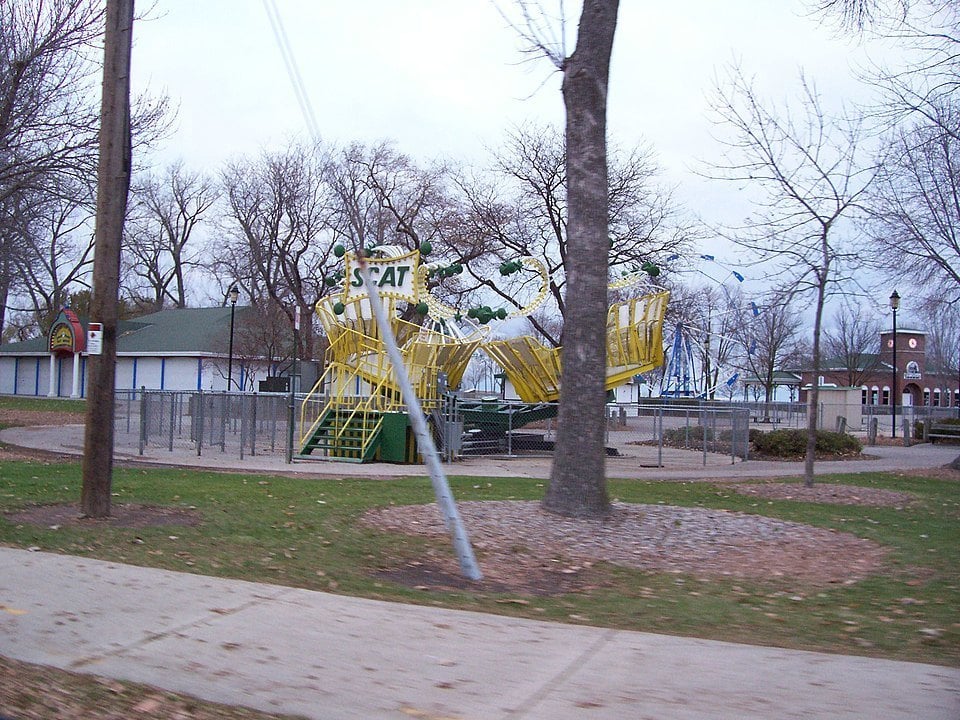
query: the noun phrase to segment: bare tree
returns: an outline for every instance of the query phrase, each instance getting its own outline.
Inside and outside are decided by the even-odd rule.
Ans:
[[[100,63],[94,46],[103,32],[104,8],[99,0],[0,0],[0,201],[25,187],[39,187],[47,173],[67,174],[82,179],[90,177],[95,168],[96,132],[99,123],[97,105],[88,101]]]
[[[848,246],[852,229],[843,223],[857,213],[876,170],[861,158],[862,129],[859,121],[827,117],[817,92],[804,80],[801,105],[781,110],[766,107],[752,84],[737,67],[732,69],[727,84],[720,88],[712,104],[721,125],[731,131],[723,159],[709,175],[747,185],[754,194],[758,213],[743,226],[730,233],[731,239],[766,263],[773,265],[789,293],[813,295],[812,363],[815,377],[820,373],[823,315],[827,298],[853,280],[851,272],[857,265],[857,256]],[[804,484],[813,485],[817,422],[816,412],[809,415]],[[811,390],[811,407],[817,407],[819,390],[815,382]]]
[[[11,291],[16,289],[23,251],[29,250],[30,234],[23,231],[25,223],[38,203],[65,202],[86,203],[88,185],[97,172],[100,84],[98,75],[102,64],[101,39],[104,33],[105,9],[103,0],[0,0],[0,326],[2,330]],[[136,145],[149,144],[165,131],[168,118],[166,102],[142,98],[136,105],[132,123]],[[79,190],[80,195],[66,196],[64,192]]]
[[[167,167],[162,177],[147,173],[132,189],[132,205],[126,231],[126,262],[129,270],[126,289],[135,294],[145,288],[156,312],[168,304],[176,308],[187,307],[187,277],[190,271],[201,265],[205,249],[197,240],[194,232],[218,198],[218,191],[211,179],[185,169],[181,161]],[[131,276],[141,282],[131,281]]]
[[[324,291],[324,278],[333,273],[338,263],[333,253],[335,235],[329,187],[325,182],[327,156],[321,147],[293,145],[283,152],[265,153],[257,159],[241,159],[229,165],[221,174],[228,209],[222,220],[223,245],[211,268],[222,284],[224,293],[236,283],[254,305],[269,300],[283,310],[292,329],[295,308],[299,305],[303,317],[310,318],[316,300]],[[315,338],[312,323],[305,323],[301,330],[300,358],[315,358]]]
[[[880,172],[869,197],[870,219],[868,228],[869,242],[865,248],[875,266],[892,279],[908,280],[926,297],[960,301],[960,145],[960,105],[949,104],[938,108],[938,122],[925,121],[895,130],[890,138],[882,158]],[[897,263],[890,263],[890,257],[897,257]]]
[[[941,299],[932,299],[919,304],[915,313],[922,327],[926,329],[926,350],[927,366],[935,372],[947,375],[960,372],[960,305]]]
[[[511,133],[504,149],[495,156],[494,167],[495,181],[479,180],[471,182],[461,179],[460,186],[465,198],[464,220],[483,251],[466,267],[477,284],[487,288],[505,302],[512,303],[524,295],[517,286],[495,272],[498,265],[528,254],[541,259],[550,271],[550,304],[543,309],[542,318],[566,317],[566,273],[568,224],[566,158],[563,135],[551,127],[526,126]],[[649,149],[638,147],[625,154],[611,149],[608,162],[609,272],[614,276],[637,269],[646,261],[685,251],[692,233],[674,201],[670,190],[657,184],[658,168]],[[531,319],[536,330],[553,346],[562,344],[561,335],[536,317]]]
[[[761,303],[760,312],[756,315],[745,315],[738,333],[740,340],[747,351],[742,360],[745,369],[755,377],[764,391],[765,403],[772,403],[776,386],[775,373],[798,358],[799,335],[803,325],[802,319],[791,299],[790,293],[778,293],[774,292]]]
[[[877,319],[864,311],[861,305],[844,301],[840,309],[834,314],[831,327],[824,332],[824,348],[834,369],[840,370],[845,374],[847,387],[860,387],[865,381],[879,366],[879,334],[882,326]]]
[[[99,122],[95,91],[96,71],[99,65],[95,44],[103,31],[103,6],[99,0],[0,0],[0,330],[3,324],[11,290],[17,285],[18,268],[31,239],[22,214],[37,201],[38,194],[47,191],[52,183],[63,187],[76,180],[86,184],[96,171],[97,129]]]
[[[20,216],[18,225],[24,234],[22,247],[13,262],[20,282],[19,303],[11,303],[12,307],[32,314],[37,332],[44,333],[69,296],[72,288],[89,286],[89,276],[93,260],[94,239],[92,230],[93,206],[93,188],[72,182],[66,187],[61,186],[57,193],[39,192],[28,194],[32,201]]]
[[[451,261],[460,258],[461,236],[459,212],[451,198],[447,168],[441,164],[421,165],[398,151],[390,143],[379,143],[370,147],[355,143],[331,155],[326,172],[326,178],[332,192],[333,221],[338,240],[351,249],[357,250],[375,245],[390,244],[414,250],[427,243]]]

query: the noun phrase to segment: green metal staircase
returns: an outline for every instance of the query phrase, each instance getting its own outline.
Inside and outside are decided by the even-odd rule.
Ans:
[[[346,461],[365,462],[373,460],[379,449],[379,442],[383,425],[383,412],[360,407],[350,408],[328,405],[318,420],[311,429],[311,433],[301,447],[300,454],[308,456],[317,451],[328,457]]]

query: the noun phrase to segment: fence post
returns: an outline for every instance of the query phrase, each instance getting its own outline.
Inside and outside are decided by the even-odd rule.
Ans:
[[[654,427],[658,437],[658,468],[663,466],[662,454],[663,452],[663,407],[661,406],[657,408],[654,418]]]
[[[291,465],[293,458],[293,451],[295,432],[295,396],[292,390],[289,397],[288,416],[287,441],[286,462]]]
[[[240,452],[239,456],[241,460],[244,458],[244,447],[246,435],[245,432],[246,428],[245,417],[245,396],[241,395],[239,399],[240,423],[240,436],[239,440]]]
[[[279,413],[278,411],[281,406],[278,397],[271,397],[269,401],[271,430],[271,452],[275,451],[276,447],[277,423]]]
[[[750,420],[749,411],[744,411],[741,416],[742,421],[741,426],[744,432],[744,461],[749,461],[750,439]]]
[[[702,436],[703,442],[702,446],[703,450],[702,454],[703,458],[703,466],[707,466],[707,427],[706,410],[701,405],[700,419],[702,430]]]
[[[140,420],[139,455],[143,456],[145,451],[145,447],[147,440],[147,397],[145,391],[145,387],[142,386],[140,396]]]
[[[225,452],[225,443],[228,420],[228,396],[227,391],[224,391],[220,397],[221,401],[221,411],[220,413],[221,421],[220,425],[221,429],[221,453]]]
[[[903,443],[905,447],[910,447],[912,444],[912,432],[911,421],[905,417],[902,422],[903,430],[902,434],[903,438]]]
[[[195,433],[197,444],[196,453],[198,457],[201,456],[204,428],[204,397],[202,389],[198,391],[194,412],[194,416],[191,422]]]
[[[173,452],[173,441],[176,422],[176,397],[175,393],[171,393],[170,398],[171,398],[170,411],[169,434],[169,451]]]
[[[255,456],[255,449],[257,433],[257,418],[258,394],[254,393],[251,399],[251,411],[250,434],[250,453],[251,457]]]
[[[736,410],[731,410],[730,417],[731,424],[730,431],[731,461],[732,466],[736,461],[736,453],[739,425],[737,419]]]

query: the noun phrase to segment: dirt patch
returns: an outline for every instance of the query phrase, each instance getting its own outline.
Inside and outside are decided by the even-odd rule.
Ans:
[[[4,515],[5,519],[14,524],[25,524],[43,527],[76,527],[106,525],[114,527],[133,528],[164,526],[198,526],[203,518],[198,511],[187,508],[179,508],[128,503],[111,505],[111,517],[103,519],[82,518],[78,503],[65,504],[37,505]]]
[[[894,471],[896,475],[907,477],[919,477],[930,478],[949,481],[960,482],[960,470],[948,466],[923,469],[911,469]]]
[[[0,429],[7,427],[25,427],[46,425],[59,426],[70,424],[82,424],[86,418],[83,414],[60,411],[31,410],[0,408]],[[77,457],[50,451],[20,448],[0,443],[0,461],[29,461],[38,460],[52,462],[63,462],[76,461]]]
[[[758,498],[845,505],[859,505],[881,507],[905,507],[915,501],[916,497],[909,493],[881,489],[856,486],[815,483],[813,487],[807,487],[802,484],[766,482],[757,484],[729,483],[724,486],[738,494],[754,496]]]
[[[84,413],[50,410],[30,410],[10,408],[0,408],[0,427],[22,427],[44,425],[54,425],[83,424],[85,417]]]
[[[543,511],[537,501],[464,502],[458,506],[467,527],[484,577],[482,589],[535,594],[550,594],[583,590],[598,582],[597,563],[606,563],[644,570],[688,573],[702,576],[765,579],[789,578],[816,585],[855,581],[881,570],[887,549],[853,535],[760,516],[711,509],[615,503],[611,517],[604,521],[561,518]],[[362,523],[382,530],[426,537],[447,537],[447,532],[436,505],[385,507],[364,514]],[[461,573],[452,556],[437,553],[381,571],[383,576],[415,586],[443,589],[465,586],[463,580],[450,581]]]
[[[294,716],[272,714],[241,707],[234,707],[205,701],[186,695],[173,693],[150,686],[96,676],[65,671],[45,666],[0,657],[0,717],[21,720],[116,720],[120,718],[139,718],[161,720],[295,720]]]

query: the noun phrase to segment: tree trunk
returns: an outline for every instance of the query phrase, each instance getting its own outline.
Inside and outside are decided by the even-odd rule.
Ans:
[[[814,470],[819,413],[819,375],[821,364],[821,337],[822,319],[825,300],[826,282],[829,271],[829,262],[821,269],[822,275],[818,278],[817,299],[814,322],[814,331],[812,355],[813,375],[809,397],[807,437],[804,471],[804,485],[809,488],[814,486]]]
[[[93,321],[101,322],[103,330],[102,354],[90,356],[90,377],[82,471],[81,512],[84,517],[101,518],[110,517],[112,479],[116,345],[118,316],[118,296],[121,241],[130,181],[131,160],[130,109],[130,64],[134,0],[107,0],[106,12],[104,72],[101,118],[96,227],[96,245],[90,313]]]
[[[9,293],[9,283],[8,276],[5,270],[0,270],[0,339],[2,339],[6,321],[6,310]]]
[[[608,237],[608,182],[606,152],[606,115],[609,66],[618,8],[618,0],[585,0],[580,18],[576,51],[564,63],[563,95],[566,112],[566,166],[568,187],[567,306],[563,335],[561,389],[555,457],[543,506],[549,512],[576,517],[604,517],[610,510],[605,481],[606,329],[609,242]]]

